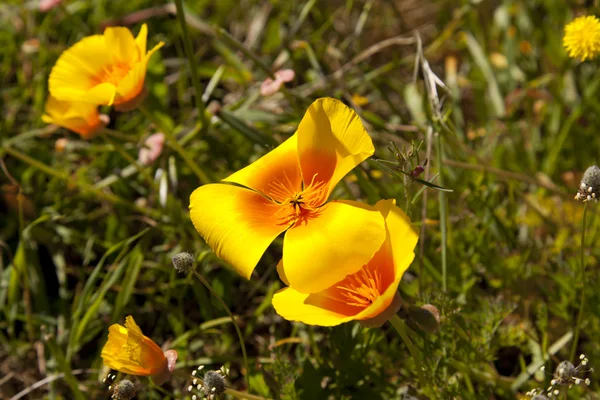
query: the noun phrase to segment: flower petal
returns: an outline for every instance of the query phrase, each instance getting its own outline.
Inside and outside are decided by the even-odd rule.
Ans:
[[[142,60],[134,64],[125,77],[119,81],[117,88],[117,98],[114,105],[116,105],[128,102],[137,97],[143,90],[147,68],[149,58],[160,48],[165,44],[161,42],[151,50],[147,55],[142,58]]]
[[[268,196],[277,202],[282,202],[288,198],[290,193],[295,193],[301,191],[301,178],[297,152],[297,135],[293,135],[280,145],[265,155],[248,166],[227,177],[224,181],[236,183],[253,189]]]
[[[410,219],[402,210],[395,205],[395,200],[390,199],[386,200],[380,200],[374,207],[379,210],[385,219],[386,225],[391,243],[392,258],[399,263],[396,267],[396,274],[402,275],[408,266],[403,270],[398,270],[398,265],[403,265],[402,263],[406,256],[414,253],[414,249],[418,241],[419,236],[412,226]]]
[[[90,138],[102,128],[103,124],[99,116],[97,105],[91,103],[60,101],[49,95],[45,105],[45,112],[47,113],[42,116],[42,120],[47,123],[52,123],[75,132],[86,138]]]
[[[322,98],[317,100],[310,106],[298,127],[298,152],[304,183],[308,184],[314,179],[321,182],[328,181],[329,186],[328,196],[339,181],[352,169],[374,153],[373,143],[357,114],[340,101],[332,98]]]
[[[120,63],[130,65],[141,60],[144,53],[140,53],[138,46],[130,30],[124,27],[108,27],[104,32],[104,36],[107,50],[109,51],[112,57],[112,61],[115,63]]]
[[[142,56],[146,55],[147,45],[147,36],[148,32],[147,25],[144,23],[141,27],[139,32],[135,40],[136,45],[139,51]]]
[[[385,284],[385,291],[366,309],[355,317],[359,320],[373,318],[384,311],[392,302],[404,272],[408,269],[415,257],[414,250],[418,240],[418,235],[412,227],[410,220],[406,214],[395,205],[395,199],[381,200],[374,206],[385,218],[387,233],[386,242],[369,263],[370,267],[378,268]]]
[[[358,308],[349,306],[343,303],[315,294],[307,294],[301,293],[292,288],[285,288],[275,293],[272,299],[272,304],[278,314],[287,320],[294,321],[299,321],[309,325],[334,326],[354,319],[354,315],[361,310]]]
[[[293,288],[304,293],[314,293],[325,289],[361,269],[380,248],[386,237],[384,220],[380,212],[368,205],[354,201],[334,201],[323,206],[318,214],[304,224],[297,224],[286,232],[283,250],[283,268],[285,277]]]
[[[218,256],[233,266],[239,274],[249,279],[256,265],[271,242],[281,233],[286,230],[287,226],[276,224],[274,216],[280,207],[261,195],[251,190],[232,185],[222,184],[209,184],[200,187],[193,192],[190,198],[190,217],[196,229]]]
[[[73,101],[84,101],[93,102],[95,101],[82,98],[87,92],[92,87],[96,84],[95,79],[111,61],[109,57],[106,56],[107,50],[103,35],[94,35],[85,38],[63,52],[57,61],[50,74],[49,81],[49,90],[52,96],[60,100]]]

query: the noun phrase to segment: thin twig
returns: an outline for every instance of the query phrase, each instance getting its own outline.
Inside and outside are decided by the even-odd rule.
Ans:
[[[208,126],[205,111],[205,106],[202,97],[203,90],[200,85],[200,81],[198,75],[198,67],[187,28],[187,24],[185,18],[185,13],[182,0],[175,0],[175,4],[177,9],[177,17],[181,28],[184,47],[184,50],[188,59],[192,81],[195,91],[195,100],[198,110],[203,134],[207,132]]]
[[[33,391],[47,384],[57,380],[65,377],[65,373],[60,373],[53,375],[49,376],[37,382],[26,388],[9,399],[12,400],[17,400],[27,395]],[[97,369],[78,369],[72,371],[72,375],[80,375],[80,374],[97,372]]]
[[[587,210],[588,202],[585,201],[582,219],[582,229],[580,251],[580,281],[582,285],[581,290],[580,302],[577,321],[571,349],[570,359],[573,363],[578,345],[583,313],[584,311],[586,282],[585,275],[586,266],[584,256],[585,243],[586,223]]]
[[[226,311],[230,318],[236,330],[240,343],[246,375],[249,375],[249,370],[247,356],[244,339],[235,317],[227,305],[219,295],[212,287],[209,283],[199,272],[194,269],[193,273],[211,293],[213,295]]]

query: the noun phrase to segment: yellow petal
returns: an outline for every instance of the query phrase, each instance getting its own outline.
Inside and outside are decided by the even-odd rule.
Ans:
[[[45,109],[46,114],[42,115],[42,120],[47,123],[52,123],[73,131],[85,138],[89,138],[99,131],[103,125],[99,117],[97,105],[90,103],[61,101],[49,96],[46,102]]]
[[[52,96],[60,100],[71,101],[89,101],[82,98],[91,87],[95,86],[97,77],[111,61],[107,54],[107,49],[105,43],[104,36],[100,35],[95,35],[85,38],[63,52],[57,61],[50,74],[49,81],[49,90]]]
[[[418,240],[418,235],[412,226],[409,218],[402,210],[395,205],[395,199],[381,200],[374,206],[385,218],[387,233],[386,241],[382,247],[369,263],[370,267],[378,269],[386,286],[384,292],[366,309],[356,316],[357,320],[373,318],[385,310],[392,302],[404,273],[408,269],[415,257],[414,250]]]
[[[402,262],[406,256],[413,252],[419,238],[417,233],[413,227],[409,218],[402,210],[395,205],[395,200],[389,199],[387,200],[380,200],[374,207],[379,210],[385,219],[386,225],[391,243],[392,256],[395,261]],[[402,275],[405,270],[399,271],[397,269],[396,273]]]
[[[328,181],[329,186],[328,196],[339,181],[352,169],[374,153],[373,143],[357,114],[340,101],[332,98],[322,98],[317,100],[310,106],[298,127],[298,147],[299,157],[304,183],[308,184],[314,179],[321,182]]]
[[[112,62],[130,65],[141,60],[143,53],[140,53],[138,46],[130,30],[124,27],[108,27],[104,32],[105,41],[107,50],[109,51],[112,58]]]
[[[224,181],[236,183],[253,189],[268,196],[276,201],[281,202],[286,199],[287,193],[292,192],[299,192],[301,189],[301,177],[297,152],[297,135],[293,135],[280,145],[265,155],[248,166],[227,177]]]
[[[276,224],[274,215],[281,208],[254,191],[236,186],[225,184],[209,184],[200,187],[193,192],[190,198],[190,217],[196,229],[218,256],[233,266],[239,274],[249,279],[253,270],[270,243],[282,232],[288,227]]]
[[[110,83],[101,83],[88,90],[85,94],[80,101],[84,101],[96,104],[112,105],[115,99],[117,91],[116,87]]]
[[[385,239],[386,235],[384,220],[380,212],[368,205],[354,201],[336,201],[325,204],[317,215],[303,224],[297,224],[286,232],[283,250],[283,266],[284,274],[291,287],[303,293],[314,293],[325,289],[347,276],[360,270],[373,256],[378,251]]]
[[[135,40],[136,45],[139,51],[139,54],[143,56],[146,54],[147,46],[147,36],[148,32],[147,25],[144,23],[141,27],[139,32]]]
[[[386,310],[386,309],[392,302],[396,293],[404,272],[408,269],[414,259],[415,255],[414,253],[409,253],[401,260],[394,259],[395,272],[394,279],[380,296],[368,307],[356,315],[354,319],[359,320],[369,319],[374,317]]]
[[[354,315],[361,310],[354,307],[350,307],[343,303],[332,304],[335,300],[328,299],[316,294],[305,294],[291,288],[284,288],[276,293],[272,299],[272,304],[278,314],[287,320],[294,321],[299,321],[309,325],[330,326],[334,326],[354,319]]]

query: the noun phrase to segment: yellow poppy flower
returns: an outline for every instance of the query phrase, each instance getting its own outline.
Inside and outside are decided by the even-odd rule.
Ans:
[[[286,275],[291,285],[299,291],[308,293],[322,290],[346,276],[359,270],[381,246],[385,238],[385,226],[381,214],[372,207],[353,201],[327,201],[334,187],[348,172],[374,152],[373,144],[356,113],[341,102],[331,98],[323,98],[315,101],[308,109],[295,134],[275,149],[250,165],[224,179],[225,183],[209,184],[200,187],[193,192],[190,199],[190,216],[196,229],[218,256],[232,265],[242,276],[249,278],[258,261],[272,241],[284,231],[283,258]],[[330,268],[341,263],[344,268]]]
[[[600,54],[600,20],[594,16],[582,16],[575,19],[566,26],[563,40],[563,44],[568,53],[569,57],[579,59],[583,61],[594,58]]]
[[[45,123],[54,124],[77,133],[84,138],[89,139],[99,132],[108,123],[108,117],[104,115],[99,114],[97,105],[89,103],[61,101],[49,96],[46,102],[45,109],[45,114],[41,117]]]
[[[122,27],[115,27],[107,28],[103,35],[93,35],[83,39],[62,53],[52,70],[49,79],[49,90],[52,96],[62,101],[81,101],[104,105],[121,105],[125,107],[136,100],[142,94],[148,60],[165,43],[161,42],[148,52],[146,51],[147,27],[145,23],[135,39],[129,29]]]
[[[128,374],[142,376],[151,376],[157,384],[161,384],[170,374],[173,370],[177,356],[177,354],[174,350],[170,350],[164,353],[158,345],[149,338],[144,335],[134,320],[132,316],[127,316],[125,326],[118,324],[113,324],[109,329],[108,341],[103,348],[101,354],[105,364],[112,369]]]
[[[357,272],[348,276],[320,292],[311,294],[302,293],[291,287],[285,288],[277,292],[272,299],[272,303],[277,313],[287,320],[300,321],[311,325],[332,326],[353,320],[363,321],[368,326],[380,326],[397,312],[400,304],[397,289],[402,276],[414,259],[414,249],[418,240],[418,235],[411,226],[409,218],[396,206],[394,200],[381,200],[374,206],[385,219],[387,233],[385,242],[371,260]],[[277,266],[283,281],[289,283],[283,271],[285,260]],[[334,262],[329,268],[337,269],[340,264]],[[347,246],[357,246],[358,243],[347,243]]]

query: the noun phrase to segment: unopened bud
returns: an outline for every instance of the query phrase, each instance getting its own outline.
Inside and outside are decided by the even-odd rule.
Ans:
[[[586,169],[584,174],[577,193],[575,199],[585,202],[595,200],[593,201],[597,201],[600,194],[600,169],[596,166],[592,166]]]
[[[172,257],[172,261],[174,266],[177,271],[182,273],[186,273],[193,268],[195,260],[193,255],[187,252],[182,252],[177,254]]]
[[[114,387],[113,394],[111,398],[117,400],[130,400],[134,398],[136,394],[135,387],[131,381],[125,379],[118,382]]]
[[[224,392],[226,387],[225,382],[224,376],[217,371],[209,371],[204,375],[203,384],[203,390],[206,395],[212,395],[213,397],[217,397]]]
[[[426,304],[421,307],[409,306],[408,311],[409,318],[421,329],[424,331],[431,333],[435,332],[439,328],[440,322],[440,317],[438,309],[434,306],[430,304]]]

